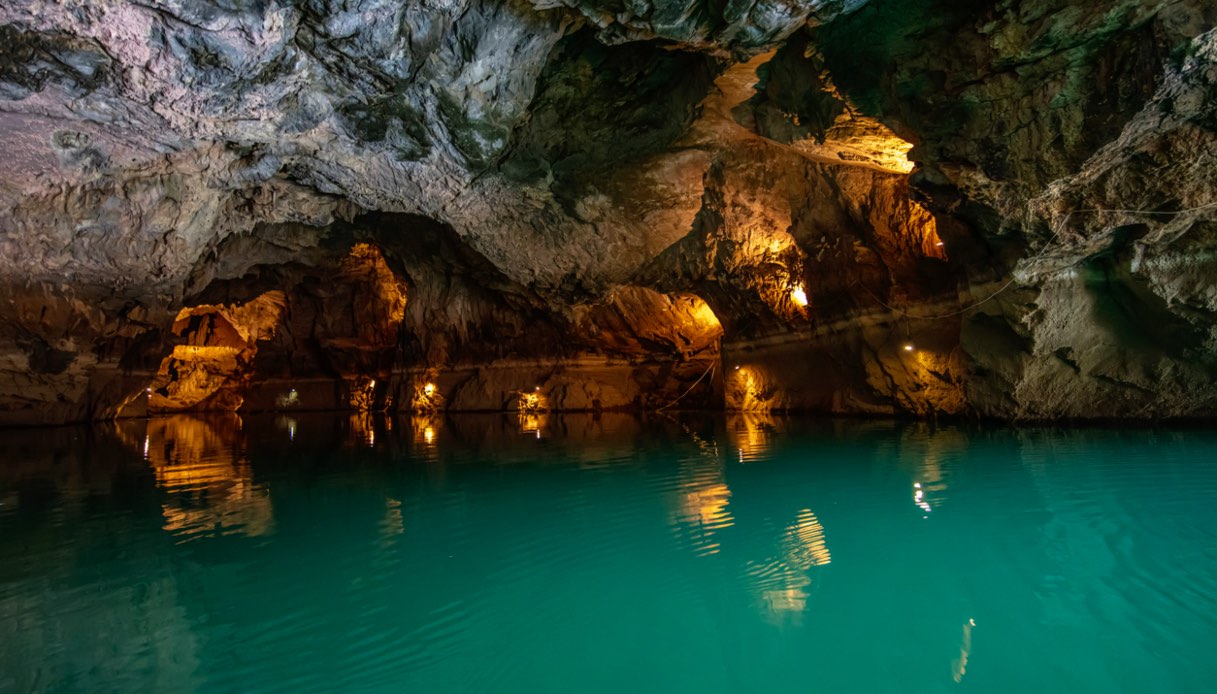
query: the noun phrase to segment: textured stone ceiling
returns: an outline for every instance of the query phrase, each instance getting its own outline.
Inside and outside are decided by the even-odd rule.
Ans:
[[[973,413],[1006,417],[1210,416],[1217,411],[1217,290],[1212,259],[1217,230],[1217,8],[1202,0],[728,2],[432,1],[170,2],[31,0],[0,6],[0,420],[51,421],[111,414],[138,399],[184,336],[172,328],[180,311],[205,304],[228,314],[274,290],[286,297],[282,321],[231,384],[325,377],[349,385],[378,375],[406,403],[419,373],[442,381],[447,402],[492,409],[506,404],[504,383],[523,360],[555,383],[555,406],[658,406],[719,364],[695,404],[730,407],[739,385],[721,373],[734,361],[755,367],[747,402],[763,407],[855,412]],[[409,297],[396,341],[379,333],[359,344],[331,314],[374,315],[379,295],[339,272],[357,243],[374,245]]]

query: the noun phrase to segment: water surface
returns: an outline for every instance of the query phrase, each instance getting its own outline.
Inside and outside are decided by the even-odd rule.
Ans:
[[[465,416],[423,420],[317,416],[225,418],[168,417],[95,428],[0,431],[0,691],[187,691],[650,692],[814,691],[827,692],[1212,692],[1217,671],[1217,435],[1206,431],[964,428],[747,416],[650,418],[590,416],[534,417]]]

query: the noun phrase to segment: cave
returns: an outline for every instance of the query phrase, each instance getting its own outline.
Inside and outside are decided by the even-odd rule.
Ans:
[[[1217,418],[1217,6],[1207,0],[754,0],[728,3],[699,0],[17,1],[0,7],[0,510],[1,564],[0,690],[349,688],[495,691],[744,690],[818,683],[827,690],[892,691],[908,687],[1193,691],[1211,681],[1217,561],[1202,543],[1216,532],[1212,427]],[[278,593],[269,586],[297,558],[316,582]],[[338,593],[342,609],[294,608],[290,599]],[[1134,558],[1176,547],[1153,574]],[[1001,639],[1035,643],[1021,667]],[[1009,571],[1017,541],[1029,550],[1026,572]],[[798,652],[814,652],[820,679],[801,668]],[[1005,585],[1011,610],[981,587]],[[226,570],[226,560],[253,568],[249,579]]]

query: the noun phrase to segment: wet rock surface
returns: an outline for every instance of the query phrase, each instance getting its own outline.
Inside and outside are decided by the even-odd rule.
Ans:
[[[436,402],[453,409],[527,409],[531,392],[549,409],[712,407],[890,414],[967,414],[1013,418],[1206,417],[1217,414],[1217,104],[1217,8],[1199,0],[1072,2],[845,1],[446,1],[71,3],[36,0],[0,6],[0,423],[40,423],[184,409],[409,408],[429,383]],[[184,359],[188,347],[212,349],[214,359]]]

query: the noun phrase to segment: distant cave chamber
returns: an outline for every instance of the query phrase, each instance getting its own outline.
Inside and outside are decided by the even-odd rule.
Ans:
[[[237,276],[211,278],[203,290],[178,313],[164,341],[166,353],[144,391],[128,399],[118,416],[188,412],[325,410],[438,412],[449,411],[514,411],[534,415],[553,410],[652,410],[678,399],[684,406],[714,408],[722,390],[707,374],[717,362],[722,329],[709,305],[690,293],[665,294],[639,287],[621,289],[605,300],[581,302],[569,316],[552,310],[538,294],[512,282],[446,227],[418,216],[375,214],[329,229],[320,252],[307,259],[252,266]],[[248,252],[258,232],[216,249],[215,265],[225,265],[224,253]]]

